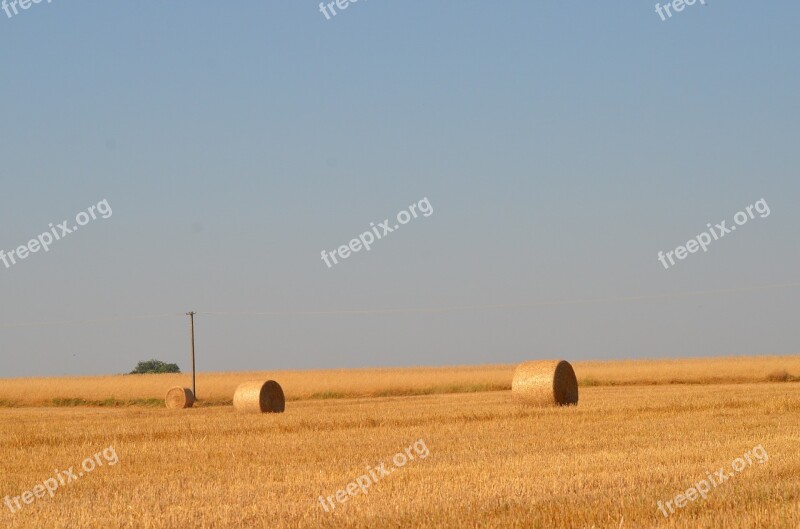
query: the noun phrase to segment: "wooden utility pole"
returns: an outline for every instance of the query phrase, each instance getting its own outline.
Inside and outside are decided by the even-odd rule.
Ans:
[[[191,346],[192,368],[192,391],[194,395],[195,400],[197,400],[196,383],[195,356],[195,350],[194,327],[194,318],[195,312],[191,312],[185,313],[190,317],[191,337]]]

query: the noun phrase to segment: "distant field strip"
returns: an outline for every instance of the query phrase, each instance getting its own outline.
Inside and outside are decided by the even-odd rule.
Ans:
[[[510,390],[515,364],[502,365],[335,370],[287,371],[232,373],[202,373],[198,375],[198,406],[230,405],[235,388],[240,382],[251,379],[273,379],[279,381],[289,401],[450,394]],[[752,356],[691,359],[606,361],[573,362],[581,387],[689,384],[737,384],[771,382],[794,382],[800,380],[800,356]],[[161,407],[167,390],[174,386],[190,386],[190,375],[132,375],[50,378],[0,379],[0,407],[40,406],[51,407]]]

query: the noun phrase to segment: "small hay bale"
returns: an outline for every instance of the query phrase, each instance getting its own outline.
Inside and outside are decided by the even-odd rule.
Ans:
[[[165,401],[166,403],[166,407],[172,409],[182,409],[191,408],[195,402],[195,397],[191,389],[182,387],[172,387],[167,393]]]
[[[282,413],[285,409],[285,399],[283,391],[280,385],[276,382],[272,380],[266,381],[250,381],[242,383],[236,389],[233,401],[234,407],[238,412]]]
[[[578,385],[576,376],[572,367],[567,361],[544,360],[524,362],[516,368],[512,384],[512,392],[515,398],[524,403],[538,406],[577,405],[578,401]]]

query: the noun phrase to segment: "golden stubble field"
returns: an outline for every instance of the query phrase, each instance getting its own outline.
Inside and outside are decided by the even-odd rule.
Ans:
[[[281,384],[289,401],[315,399],[397,396],[510,390],[515,365],[501,365],[366,369],[209,373],[198,373],[197,382],[200,405],[231,404],[236,386],[244,380],[274,378]],[[626,385],[706,384],[761,382],[787,379],[800,380],[800,356],[761,356],[650,360],[597,361],[572,362],[582,387]],[[174,386],[191,386],[190,374],[173,375],[97,376],[80,377],[0,379],[0,407],[70,405],[70,401],[99,405],[147,404],[160,406],[168,389]]]
[[[225,405],[181,411],[141,407],[13,407],[0,409],[0,498],[18,496],[73,465],[78,472],[82,461],[112,445],[119,462],[102,466],[14,513],[0,502],[0,527],[16,528],[353,527],[501,527],[578,528],[661,527],[800,528],[800,383],[790,382],[676,384],[675,380],[691,373],[665,373],[662,368],[650,370],[661,378],[636,385],[594,385],[582,388],[578,407],[539,409],[516,405],[509,391],[472,390],[468,393],[378,397],[293,399],[279,415],[239,415]],[[657,507],[722,468],[735,475],[665,519]],[[332,496],[382,463],[394,471],[325,512],[318,497]],[[731,471],[731,462],[760,444],[769,459],[761,464],[755,459],[738,473]],[[629,363],[630,373],[616,372],[618,380],[643,378],[647,363]],[[338,380],[327,388],[312,372],[308,391],[336,394]],[[397,469],[392,457],[399,452],[417,456]],[[496,374],[490,367],[484,380],[474,374],[469,384],[491,383]],[[427,458],[406,449],[422,440]],[[752,358],[749,372],[761,375],[760,359]],[[791,372],[798,360],[784,357],[783,366]],[[2,380],[1,398],[9,400],[9,386]],[[275,376],[292,395],[291,384]],[[587,377],[576,362],[579,379]],[[424,389],[432,383],[422,375]],[[445,370],[433,370],[440,380]]]

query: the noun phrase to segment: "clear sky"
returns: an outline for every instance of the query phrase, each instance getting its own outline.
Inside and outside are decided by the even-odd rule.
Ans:
[[[800,80],[800,3],[731,0],[698,2],[663,22],[650,2],[497,2],[362,0],[327,20],[313,1],[221,2],[43,1],[9,18],[0,10],[0,249],[8,252],[105,198],[113,211],[7,269],[0,261],[0,377],[120,373],[151,357],[188,366],[188,310],[196,310],[198,369],[205,371],[501,363],[540,358],[595,359],[798,353],[799,287],[658,298],[688,292],[798,283]],[[426,196],[434,210],[329,269],[320,257]],[[771,211],[665,270],[656,255],[674,248],[764,197]],[[466,307],[470,310],[374,313],[370,310]],[[352,310],[368,313],[296,314]]]

